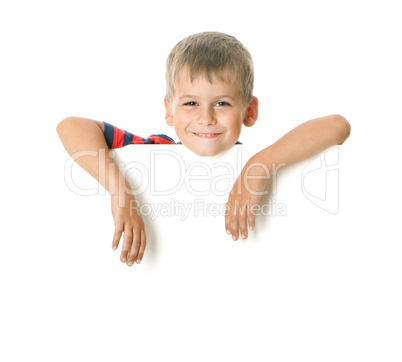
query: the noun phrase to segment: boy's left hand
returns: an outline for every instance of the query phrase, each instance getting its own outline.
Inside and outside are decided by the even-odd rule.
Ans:
[[[257,157],[252,157],[246,164],[234,185],[230,193],[229,198],[226,204],[225,221],[226,234],[232,235],[232,240],[238,240],[240,227],[240,233],[243,239],[248,238],[247,222],[251,231],[255,228],[255,220],[256,208],[258,208],[258,203],[262,195],[266,194],[269,191],[265,191],[267,179],[269,178],[269,171],[267,167],[264,163],[258,161]]]

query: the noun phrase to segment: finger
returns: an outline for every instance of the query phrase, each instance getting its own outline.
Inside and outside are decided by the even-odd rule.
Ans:
[[[128,254],[131,248],[132,243],[133,239],[133,235],[131,230],[129,228],[128,230],[124,230],[124,236],[123,241],[124,239],[121,255],[121,260],[122,262],[126,262],[128,258]]]
[[[141,242],[139,250],[136,261],[137,265],[138,264],[140,263],[143,257],[145,251],[146,245],[146,235],[144,230],[142,230],[141,233]]]
[[[254,230],[255,228],[255,215],[253,211],[251,210],[248,216],[248,220],[249,228],[250,230]]]
[[[132,266],[137,256],[140,242],[140,231],[135,230],[133,234],[133,243],[132,243],[128,258],[127,263],[128,266]]]
[[[116,250],[118,246],[123,232],[123,228],[122,225],[118,224],[119,225],[115,225],[115,230],[112,243],[112,247],[115,251]]]
[[[231,233],[230,222],[230,208],[228,204],[225,204],[225,230],[228,235],[232,234]]]
[[[241,215],[239,220],[240,234],[242,238],[242,239],[246,239],[248,237],[247,224],[247,220],[246,215]]]
[[[241,209],[239,213],[238,220],[239,220],[240,234],[242,238],[242,239],[246,239],[248,237],[247,224],[247,218],[249,210],[249,200],[247,200],[243,207]]]
[[[231,233],[232,235],[232,239],[236,241],[238,238],[238,234],[239,226],[238,221],[236,217],[236,215],[235,215],[231,217],[230,226]]]

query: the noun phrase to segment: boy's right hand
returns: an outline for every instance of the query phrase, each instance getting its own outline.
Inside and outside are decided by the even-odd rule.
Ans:
[[[112,248],[116,251],[123,233],[123,244],[120,259],[122,262],[126,262],[128,266],[132,266],[135,261],[138,265],[142,259],[146,246],[146,238],[145,227],[139,211],[137,202],[134,197],[134,196],[124,192],[124,196],[119,199],[119,193],[113,194],[111,196],[111,203],[112,213],[115,225],[115,231],[112,244]]]
[[[59,123],[57,127],[57,131],[62,142],[67,151],[79,165],[98,181],[111,195],[111,205],[115,226],[115,230],[112,247],[116,250],[124,232],[122,251],[120,260],[130,266],[135,262],[139,263],[142,259],[146,245],[146,237],[144,225],[142,218],[139,212],[137,203],[131,192],[130,185],[118,168],[117,164],[107,151],[108,147],[105,138],[104,131],[105,127],[103,122],[77,117],[68,117]],[[93,154],[81,155],[84,150],[93,151]]]

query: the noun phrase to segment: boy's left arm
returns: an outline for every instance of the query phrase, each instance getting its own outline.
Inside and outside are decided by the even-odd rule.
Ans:
[[[349,137],[351,127],[347,120],[341,116],[336,114],[311,120],[299,125],[273,144],[254,155],[246,164],[233,187],[226,205],[225,226],[227,234],[231,234],[233,240],[237,240],[239,236],[239,227],[241,236],[245,239],[248,235],[247,222],[252,231],[255,226],[255,209],[258,205],[261,195],[265,193],[266,183],[270,176],[280,169],[308,158],[334,145],[340,145]]]

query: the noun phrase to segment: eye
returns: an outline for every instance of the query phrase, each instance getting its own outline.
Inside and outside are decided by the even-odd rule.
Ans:
[[[188,101],[190,102],[187,102],[183,105],[188,106],[196,106],[197,104],[197,103],[193,101]]]
[[[215,105],[219,107],[226,106],[230,106],[230,104],[226,102],[222,101],[220,101],[215,104]]]

